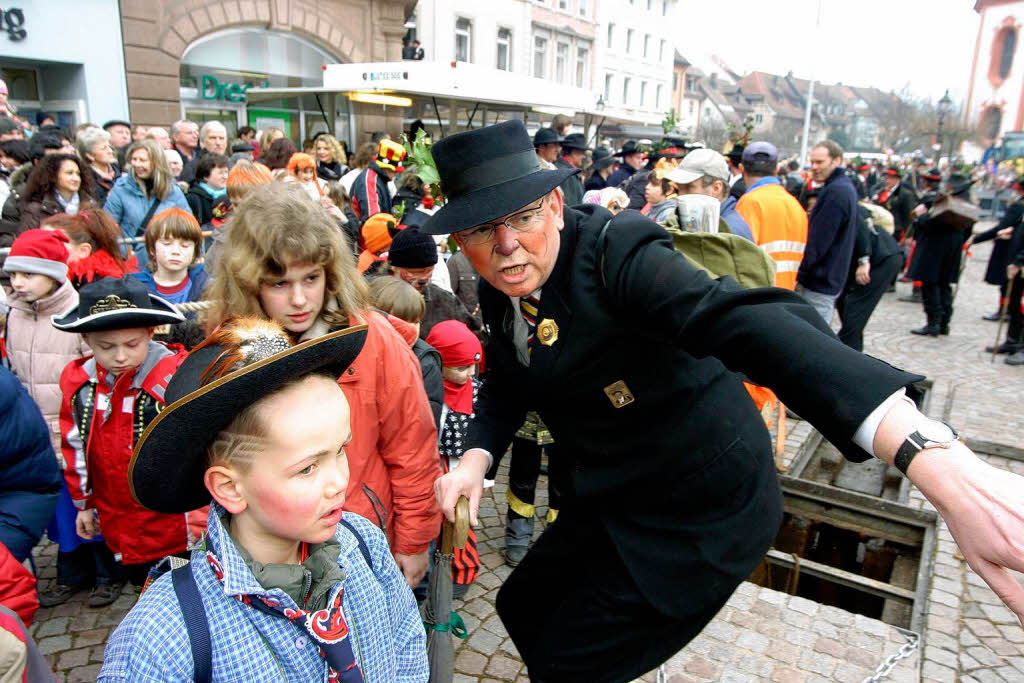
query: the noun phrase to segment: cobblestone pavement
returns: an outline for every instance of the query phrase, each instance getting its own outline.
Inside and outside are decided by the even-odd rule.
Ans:
[[[666,665],[667,680],[676,683],[703,681],[776,681],[780,682],[859,681],[905,642],[899,630],[881,622],[745,583],[702,634]],[[924,323],[920,305],[899,302],[894,294],[886,295],[866,329],[866,351],[904,368],[925,374],[934,382],[928,412],[954,423],[969,440],[1014,447],[1024,430],[1024,414],[1005,407],[1019,401],[1024,369],[991,362],[982,349],[995,338],[996,325],[979,319],[996,308],[996,289],[981,282],[990,245],[980,245],[965,270],[950,337],[920,338],[907,331]],[[947,528],[940,523],[921,649],[898,665],[888,681],[1024,681],[1024,630],[974,572],[960,559]],[[503,469],[494,488],[485,492],[478,531],[479,549],[485,569],[462,601],[454,603],[470,630],[467,639],[456,642],[456,683],[483,681],[527,681],[525,670],[493,607],[498,588],[511,571],[502,560],[507,470]],[[60,607],[40,609],[32,629],[39,645],[62,681],[95,680],[106,638],[136,599],[128,591],[108,608],[92,609],[84,605],[84,592]],[[45,542],[35,550],[43,590],[47,589],[54,575],[55,547]],[[983,455],[995,464],[1024,474],[1024,452],[988,447],[1001,455]],[[808,424],[792,420],[786,441],[787,463],[811,431]],[[543,529],[547,504],[545,477],[538,489],[538,535]],[[928,508],[928,502],[912,489],[909,504]],[[653,672],[641,680],[654,682]]]

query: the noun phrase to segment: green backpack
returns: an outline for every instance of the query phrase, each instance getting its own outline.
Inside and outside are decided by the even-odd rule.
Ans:
[[[775,285],[775,261],[754,243],[729,231],[727,223],[720,217],[718,234],[689,232],[680,229],[678,217],[674,213],[661,224],[673,239],[675,249],[684,255],[691,264],[715,278],[729,275],[745,288],[771,287]]]

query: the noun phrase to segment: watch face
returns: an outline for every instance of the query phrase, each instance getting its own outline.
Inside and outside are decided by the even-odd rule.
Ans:
[[[927,420],[918,425],[918,433],[927,441],[938,442],[940,443],[949,442],[955,439],[955,435],[953,431],[949,426],[942,422],[933,420]]]

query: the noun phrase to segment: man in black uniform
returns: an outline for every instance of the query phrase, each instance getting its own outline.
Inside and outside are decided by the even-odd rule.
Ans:
[[[562,143],[562,155],[554,162],[555,168],[577,171],[581,168],[587,149],[584,136],[578,133],[574,133],[566,136]],[[574,173],[568,176],[561,186],[565,197],[565,201],[568,206],[574,206],[582,203],[583,191],[582,179]]]
[[[894,221],[894,237],[902,244],[913,219],[913,209],[918,203],[918,199],[912,187],[902,179],[899,167],[891,166],[885,170],[884,187],[875,197],[875,202],[892,213]]]
[[[913,259],[907,274],[912,280],[921,282],[921,293],[927,321],[924,326],[911,330],[912,334],[924,336],[948,335],[950,322],[953,310],[952,284],[958,281],[963,246],[969,231],[952,227],[932,217],[925,211],[918,209],[919,215],[913,226],[915,241]],[[971,181],[963,175],[955,174],[948,179],[948,192],[955,197],[967,200]],[[931,198],[932,205],[938,199]]]
[[[1011,552],[1024,542],[1024,479],[979,461],[947,425],[922,417],[902,390],[919,378],[842,345],[816,312],[792,292],[779,289],[745,290],[728,277],[716,281],[689,265],[662,228],[635,212],[610,213],[597,205],[568,209],[557,190],[568,171],[541,171],[522,123],[515,120],[446,137],[432,148],[448,203],[424,227],[432,233],[451,232],[481,276],[481,306],[492,333],[487,354],[488,366],[461,466],[440,478],[434,488],[449,519],[459,496],[468,495],[473,522],[491,457],[500,457],[531,407],[573,458],[574,496],[506,581],[497,598],[498,612],[535,681],[625,681],[643,675],[680,649],[703,628],[763,557],[783,516],[768,432],[734,371],[770,388],[854,461],[875,455],[900,467],[944,515],[968,562],[1024,615],[1024,591],[1003,568],[1024,569],[1024,559]],[[524,300],[533,308],[533,324],[521,311]]]
[[[1014,196],[1013,200],[1007,207],[1001,219],[994,227],[969,237],[966,244],[967,247],[987,241],[994,240],[984,278],[985,282],[999,287],[999,305],[994,313],[983,315],[983,319],[989,321],[998,321],[1003,314],[1002,310],[1008,293],[1007,267],[1010,263],[1011,253],[1011,241],[1016,227],[1024,221],[1024,176],[1020,176],[1012,185]],[[1019,349],[1011,347],[1019,344],[1019,340],[1012,342],[1008,338],[1007,342],[1000,346],[999,353],[1014,353]]]

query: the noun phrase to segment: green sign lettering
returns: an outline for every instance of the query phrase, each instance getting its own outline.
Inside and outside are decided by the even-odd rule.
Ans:
[[[201,100],[222,100],[234,103],[243,103],[247,101],[246,91],[254,86],[250,84],[227,83],[225,84],[220,83],[215,77],[208,75],[202,75],[199,90]]]

